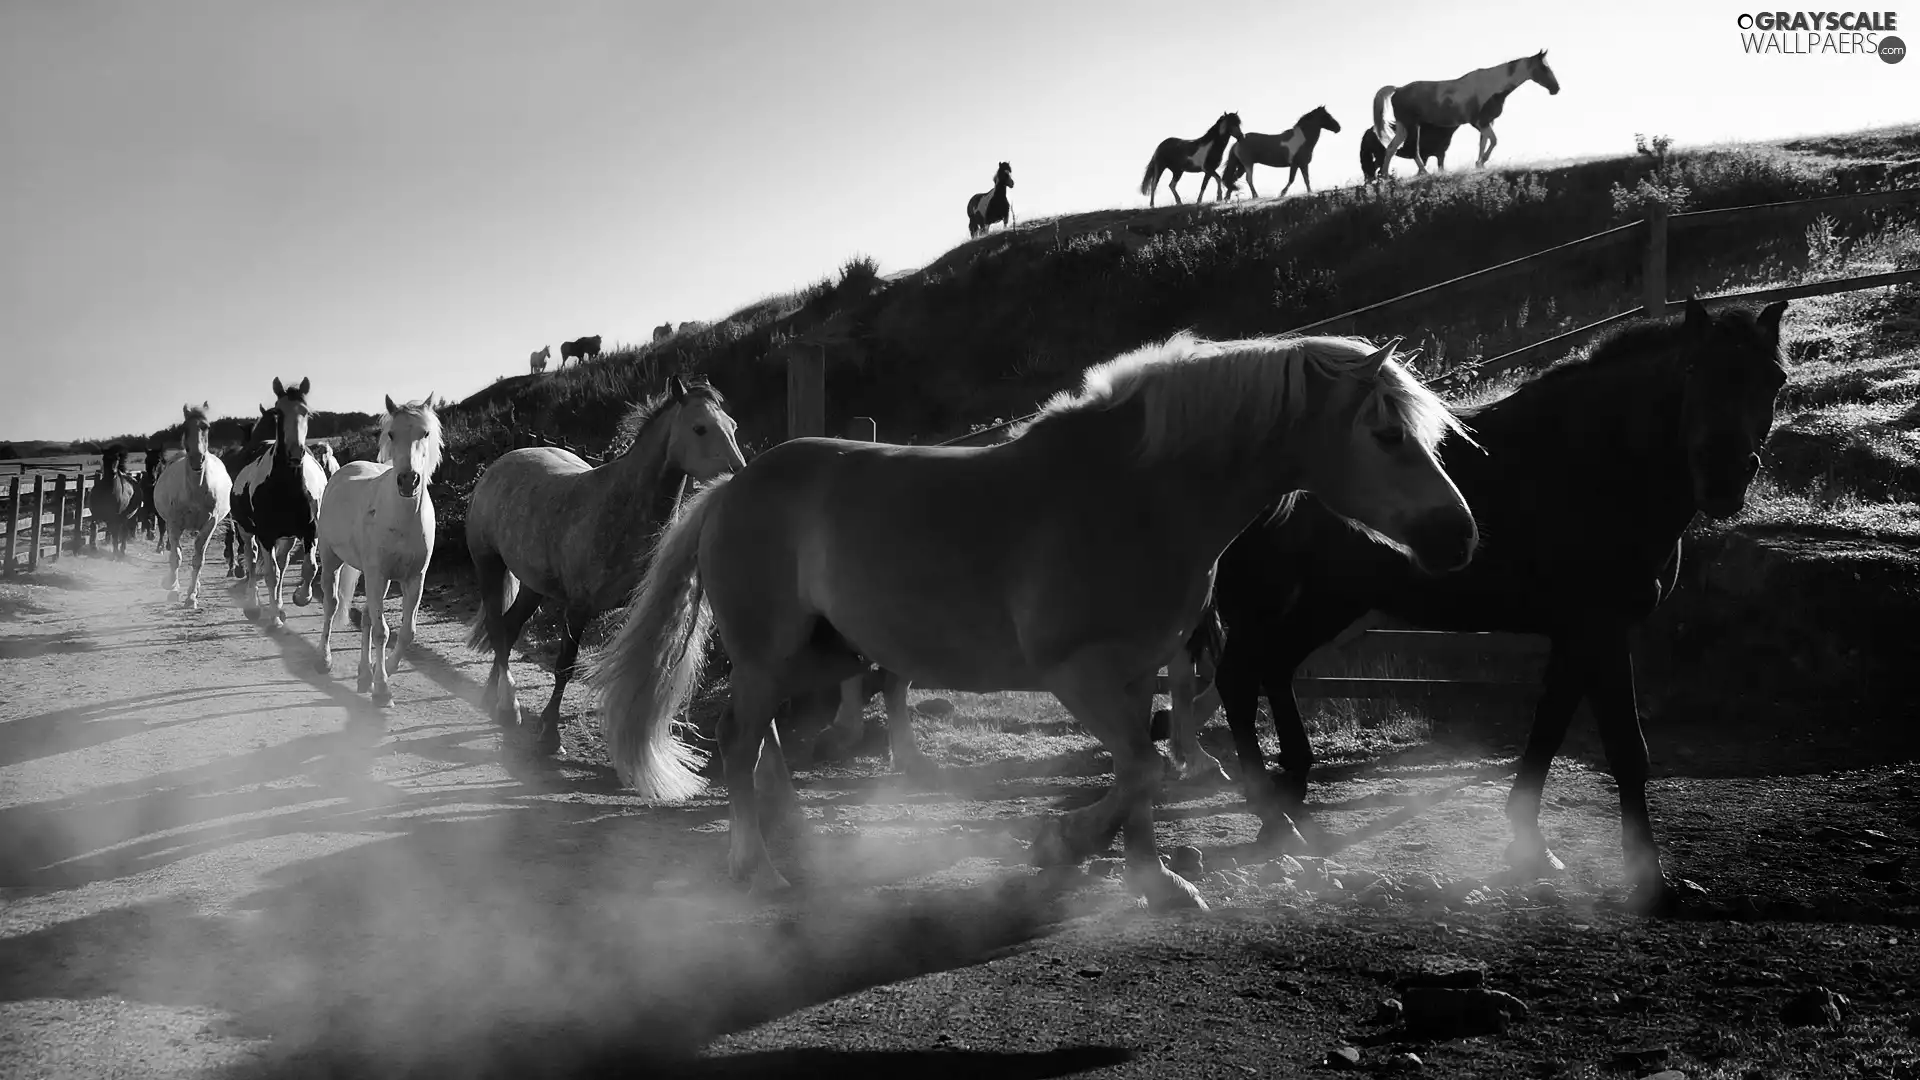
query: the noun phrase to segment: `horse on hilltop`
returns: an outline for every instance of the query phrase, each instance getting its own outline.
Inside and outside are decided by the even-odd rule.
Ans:
[[[250,619],[264,616],[268,629],[284,628],[285,614],[282,599],[285,572],[295,543],[301,546],[306,566],[292,599],[298,607],[310,603],[312,583],[318,569],[313,550],[320,498],[329,480],[305,445],[310,413],[308,398],[310,380],[304,378],[298,386],[286,387],[277,376],[273,383],[277,421],[273,449],[247,465],[233,481],[233,520],[251,536],[266,564],[264,575],[248,574],[249,598],[242,609]],[[268,598],[262,603],[258,577],[264,577]]]
[[[543,346],[540,350],[534,351],[530,356],[530,374],[542,374],[547,368],[551,352],[551,346]]]
[[[1456,423],[1443,404],[1382,349],[1350,339],[1313,337],[1211,342],[1183,333],[1088,369],[1077,392],[1061,392],[1013,440],[986,447],[930,447],[805,438],[778,443],[728,480],[702,490],[664,534],[614,638],[593,663],[606,747],[622,781],[649,799],[681,799],[699,792],[698,757],[674,732],[716,629],[729,657],[731,706],[720,718],[719,739],[730,806],[730,873],[764,892],[788,887],[768,856],[762,824],[805,831],[772,718],[782,699],[839,685],[877,663],[903,690],[888,696],[890,726],[906,729],[904,686],[915,680],[971,692],[1029,688],[1049,691],[1111,752],[1117,783],[1100,802],[1050,820],[1030,848],[1039,865],[1066,865],[1103,848],[1123,828],[1130,880],[1155,909],[1205,906],[1196,889],[1158,861],[1151,803],[1161,772],[1146,729],[1157,670],[1176,655],[1201,616],[1220,551],[1268,505],[1287,492],[1307,489],[1440,571],[1466,565],[1478,540],[1471,512],[1431,449]]]
[[[658,344],[670,338],[675,331],[670,321],[653,328],[651,339],[651,344]]]
[[[132,536],[143,505],[143,490],[126,471],[126,451],[117,444],[104,450],[98,481],[88,495],[87,503],[94,520],[105,530],[114,559],[124,560],[126,545]]]
[[[1388,84],[1376,92],[1373,111],[1374,130],[1385,149],[1379,175],[1383,180],[1389,175],[1392,159],[1410,135],[1415,141],[1415,161],[1421,173],[1426,172],[1418,141],[1425,125],[1456,127],[1470,123],[1481,135],[1477,167],[1484,167],[1498,141],[1491,125],[1502,114],[1507,95],[1528,81],[1537,82],[1555,96],[1561,89],[1542,49],[1539,53],[1470,72],[1453,80],[1413,82],[1396,87]],[[1395,127],[1389,132],[1384,114],[1390,101]]]
[[[601,335],[587,336],[563,343],[561,363],[562,368],[569,359],[581,361],[597,358],[601,352]]]
[[[1542,692],[1506,809],[1514,834],[1506,859],[1523,876],[1565,869],[1545,842],[1538,817],[1545,778],[1582,700],[1591,704],[1620,797],[1626,872],[1640,902],[1660,908],[1679,898],[1663,869],[1647,806],[1648,753],[1636,700],[1629,636],[1675,588],[1684,532],[1699,513],[1722,519],[1741,512],[1787,376],[1780,358],[1780,324],[1787,304],[1713,314],[1690,298],[1681,317],[1632,325],[1607,337],[1585,358],[1561,363],[1497,399],[1453,409],[1479,445],[1453,438],[1440,447],[1441,460],[1473,508],[1487,539],[1471,565],[1450,575],[1415,574],[1399,557],[1356,534],[1313,498],[1277,507],[1235,540],[1219,560],[1213,596],[1225,633],[1223,647],[1194,639],[1189,654],[1213,653],[1216,690],[1231,727],[1247,801],[1263,821],[1262,839],[1298,847],[1312,753],[1293,690],[1294,671],[1308,655],[1372,610],[1432,630],[1539,634],[1552,644]],[[1188,665],[1170,663],[1174,759],[1193,760],[1200,714],[1179,707],[1193,696]],[[1269,778],[1255,729],[1258,698],[1264,690],[1279,737],[1282,774]]]
[[[1302,115],[1293,127],[1279,134],[1246,133],[1235,142],[1227,158],[1221,186],[1229,194],[1237,189],[1237,180],[1244,174],[1251,194],[1257,198],[1258,194],[1253,182],[1253,170],[1256,165],[1290,168],[1288,180],[1279,195],[1284,196],[1296,176],[1302,179],[1307,191],[1311,191],[1309,168],[1315,147],[1323,131],[1340,132],[1340,125],[1322,105]]]
[[[1146,167],[1139,191],[1150,196],[1150,206],[1154,205],[1160,178],[1163,172],[1172,172],[1168,186],[1177,203],[1181,202],[1177,189],[1178,178],[1185,173],[1197,171],[1203,174],[1200,192],[1196,197],[1196,203],[1202,199],[1209,178],[1216,182],[1216,198],[1220,195],[1218,167],[1226,153],[1229,141],[1242,137],[1240,117],[1234,111],[1222,114],[1205,134],[1195,139],[1168,137],[1159,144]]]
[[[998,222],[1004,225],[1009,222],[1010,203],[1006,192],[1014,186],[1009,163],[1004,161],[998,164],[991,191],[970,196],[966,208],[970,237],[976,237],[986,234],[992,224]]]
[[[1444,170],[1445,157],[1456,128],[1423,123],[1415,137],[1404,141],[1396,153],[1397,157],[1411,161],[1422,167],[1425,159],[1436,158],[1439,168]],[[1371,126],[1360,133],[1360,161],[1364,182],[1371,182],[1383,170],[1386,157],[1385,148],[1378,134]],[[1397,130],[1397,125],[1390,123],[1389,130]]]
[[[210,403],[204,402],[199,406],[184,405],[181,432],[182,456],[166,466],[155,486],[155,506],[165,526],[163,533],[168,542],[169,569],[160,586],[168,590],[168,599],[178,601],[190,609],[197,609],[199,580],[207,545],[213,531],[225,520],[229,512],[232,481],[221,461],[209,451]],[[184,533],[196,534],[188,583],[183,594],[178,585],[181,557],[179,549]]]
[[[370,693],[375,706],[392,704],[388,675],[407,654],[414,639],[415,620],[434,546],[436,517],[428,485],[441,459],[442,432],[431,393],[422,401],[397,406],[389,394],[378,440],[377,461],[354,461],[340,468],[326,483],[316,526],[316,549],[320,564],[318,582],[323,604],[319,670],[331,672],[331,634],[339,616],[350,606],[356,584],[364,574],[367,612],[360,622],[362,632],[357,690]],[[401,629],[390,650],[385,601],[389,582],[400,586]]]
[[[482,702],[502,728],[521,724],[508,657],[525,623],[543,601],[551,599],[563,614],[567,634],[555,667],[555,683],[535,736],[535,751],[548,755],[560,751],[560,707],[588,620],[627,602],[637,584],[657,532],[673,518],[690,482],[707,481],[744,465],[720,391],[705,382],[686,383],[677,375],[670,378],[667,390],[633,407],[621,426],[630,443],[622,454],[594,468],[566,449],[543,446],[518,449],[501,456],[486,469],[470,495],[465,534],[483,605],[468,644],[493,660]]]

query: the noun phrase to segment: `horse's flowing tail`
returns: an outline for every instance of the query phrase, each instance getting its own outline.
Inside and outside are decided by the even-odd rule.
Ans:
[[[1140,194],[1151,196],[1157,188],[1158,179],[1162,170],[1159,161],[1159,153],[1157,149],[1145,169],[1139,190]]]
[[[650,800],[679,801],[701,793],[706,783],[695,773],[705,756],[677,738],[673,724],[695,688],[707,654],[712,624],[697,566],[701,533],[708,513],[725,488],[724,477],[687,502],[678,518],[660,538],[622,623],[608,647],[591,661],[584,679],[596,691],[603,735],[620,781]]]
[[[1373,125],[1376,136],[1384,147],[1390,145],[1392,136],[1386,127],[1385,111],[1387,103],[1397,87],[1392,84],[1380,88],[1375,95],[1373,105]]]
[[[497,557],[497,580],[487,580],[493,567],[483,569],[476,560],[476,566],[482,602],[467,643],[469,649],[490,658],[493,654],[489,631],[492,618],[502,614],[512,607],[517,598],[518,580]]]

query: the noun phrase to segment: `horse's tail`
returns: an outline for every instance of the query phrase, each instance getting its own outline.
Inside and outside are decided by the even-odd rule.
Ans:
[[[1140,194],[1151,196],[1157,188],[1159,176],[1162,171],[1159,152],[1158,147],[1145,168],[1139,190]]]
[[[712,624],[697,566],[701,535],[708,514],[726,489],[723,478],[688,501],[677,520],[661,536],[614,639],[590,662],[586,679],[596,692],[603,736],[620,781],[646,798],[678,802],[701,792],[706,784],[695,772],[705,757],[676,737],[673,724],[695,688],[707,654]]]
[[[1392,137],[1386,126],[1385,111],[1387,103],[1397,87],[1392,84],[1380,88],[1374,96],[1373,109],[1373,126],[1376,136],[1384,147],[1390,144]]]
[[[482,579],[479,584],[482,592],[482,601],[467,642],[469,649],[489,658],[494,656],[489,634],[490,616],[499,615],[511,608],[517,598],[518,588],[518,578],[505,568],[503,561],[499,567],[499,576],[497,581],[487,581],[485,573],[480,574]],[[498,602],[498,608],[492,607],[492,602]]]

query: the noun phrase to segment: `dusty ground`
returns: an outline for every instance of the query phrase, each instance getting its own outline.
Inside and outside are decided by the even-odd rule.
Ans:
[[[1513,724],[1445,727],[1436,741],[1374,743],[1323,770],[1313,791],[1319,821],[1340,838],[1331,864],[1287,864],[1248,847],[1255,826],[1232,795],[1170,792],[1159,812],[1162,844],[1199,847],[1211,914],[1151,917],[1103,871],[1044,878],[1026,867],[1020,838],[1040,816],[1092,797],[1105,783],[1100,755],[1042,698],[952,696],[960,711],[920,735],[947,768],[943,794],[904,789],[870,761],[799,776],[818,834],[796,899],[755,905],[724,882],[725,808],[719,797],[653,810],[620,793],[598,756],[597,737],[570,730],[562,762],[522,764],[475,706],[484,668],[460,648],[466,606],[456,581],[430,592],[417,660],[397,674],[389,713],[317,670],[317,609],[295,609],[287,635],[250,626],[217,578],[197,614],[164,603],[155,555],[128,564],[68,558],[27,585],[0,585],[0,1075],[23,1076],[573,1075],[618,1069],[653,1076],[1280,1076],[1309,1074],[1335,1046],[1356,1047],[1361,1069],[1486,1077],[1646,1075],[1658,1059],[1690,1076],[1920,1076],[1913,1033],[1920,904],[1882,868],[1920,840],[1920,771],[1879,757],[1876,717],[1804,731],[1655,727],[1653,805],[1676,871],[1703,884],[1720,906],[1701,919],[1654,922],[1616,910],[1617,815],[1587,737],[1551,777],[1545,823],[1570,872],[1551,889],[1499,876]],[[1374,1016],[1399,979],[1421,970],[1471,970],[1529,1007],[1504,1034],[1420,1040]],[[1839,1026],[1784,1026],[1782,1007],[1816,984],[1847,996]],[[550,683],[521,663],[523,704],[537,705]],[[346,635],[335,642],[339,671],[353,667]],[[1616,1069],[1617,1052],[1657,1051]]]

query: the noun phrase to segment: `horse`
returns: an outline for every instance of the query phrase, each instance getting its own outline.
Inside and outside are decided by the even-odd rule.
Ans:
[[[781,700],[853,678],[873,662],[900,680],[888,703],[895,730],[905,729],[904,686],[916,680],[967,691],[1037,689],[1051,692],[1112,754],[1117,783],[1098,804],[1048,821],[1030,849],[1040,866],[1068,865],[1106,845],[1123,826],[1131,882],[1156,909],[1205,906],[1195,888],[1157,860],[1150,801],[1159,779],[1147,723],[1157,669],[1179,651],[1202,612],[1218,555],[1262,508],[1290,490],[1311,490],[1426,565],[1452,569],[1470,561],[1477,536],[1470,510],[1435,459],[1432,447],[1457,424],[1441,402],[1382,348],[1355,339],[1315,337],[1207,341],[1185,331],[1089,368],[1078,390],[1060,392],[1011,440],[987,447],[924,447],[802,437],[779,444],[691,499],[661,541],[612,641],[591,663],[603,732],[620,780],[648,800],[675,801],[699,792],[698,757],[674,732],[716,628],[729,656],[731,703],[718,728],[730,805],[730,873],[763,893],[789,887],[765,848],[757,781],[774,790],[765,808],[777,826],[805,830],[771,718]]]
[[[298,386],[285,387],[277,376],[273,383],[277,423],[272,451],[252,460],[234,479],[233,515],[235,523],[251,536],[266,564],[264,576],[269,602],[262,604],[257,576],[248,572],[249,598],[242,609],[250,620],[264,616],[268,629],[277,630],[285,626],[285,612],[281,601],[284,577],[294,543],[302,545],[306,566],[293,598],[295,605],[307,606],[317,568],[313,548],[319,501],[328,479],[305,445],[310,412],[308,401],[311,380],[304,378]]]
[[[530,373],[539,374],[546,370],[550,356],[551,346],[543,346],[540,350],[534,351],[530,356]]]
[[[1480,444],[1443,443],[1440,458],[1481,521],[1486,543],[1466,570],[1438,577],[1413,573],[1393,554],[1349,532],[1334,514],[1306,499],[1290,514],[1276,511],[1237,539],[1219,561],[1214,600],[1225,628],[1224,645],[1189,642],[1190,653],[1215,656],[1215,686],[1232,729],[1246,799],[1263,821],[1262,838],[1285,845],[1306,844],[1298,830],[1312,754],[1291,686],[1295,670],[1307,656],[1371,610],[1434,630],[1529,633],[1547,636],[1552,649],[1533,725],[1506,808],[1514,833],[1506,858],[1523,875],[1551,874],[1565,868],[1546,844],[1538,819],[1545,778],[1582,699],[1591,703],[1620,796],[1626,867],[1638,901],[1658,909],[1678,896],[1661,866],[1645,797],[1649,760],[1636,699],[1628,635],[1671,593],[1678,578],[1682,535],[1698,513],[1724,519],[1741,511],[1786,378],[1779,351],[1784,303],[1714,315],[1692,298],[1679,319],[1653,320],[1615,332],[1583,358],[1564,362],[1497,399],[1453,410]],[[1257,700],[1264,690],[1280,738],[1282,773],[1269,779],[1255,732]],[[1175,684],[1172,743],[1192,747],[1200,713],[1178,707],[1191,693]]]
[[[993,185],[990,191],[970,196],[966,208],[970,237],[976,237],[986,234],[992,223],[999,222],[1004,225],[1009,221],[1010,205],[1006,192],[1014,186],[1009,163],[1002,161],[999,165],[993,179]]]
[[[745,464],[719,390],[706,382],[687,383],[675,374],[664,391],[634,406],[621,425],[631,443],[622,454],[594,468],[566,449],[542,446],[517,449],[501,456],[486,469],[470,495],[465,534],[483,605],[468,646],[493,660],[482,703],[502,728],[519,724],[519,709],[507,657],[523,626],[544,599],[553,600],[565,618],[566,638],[555,666],[555,683],[535,737],[535,751],[548,755],[560,750],[559,712],[564,690],[573,674],[581,637],[591,617],[624,605],[638,582],[654,534],[671,518],[690,481],[705,482]]]
[[[563,343],[561,364],[562,368],[569,358],[582,361],[599,357],[601,350],[601,336],[595,335],[590,337],[584,337]]]
[[[277,408],[260,407],[260,413],[244,442],[221,452],[219,456],[230,477],[238,478],[248,466],[272,450],[281,415]],[[249,578],[258,568],[252,534],[230,515],[225,533],[224,554],[228,567],[228,575],[233,578]]]
[[[340,468],[340,464],[331,445],[323,441],[316,441],[307,443],[308,451],[320,468],[323,475],[330,480]]]
[[[139,520],[143,537],[156,539],[156,550],[165,550],[165,521],[158,516],[154,499],[154,491],[157,480],[166,463],[164,447],[152,445],[146,452],[140,481],[142,498]]]
[[[181,432],[182,456],[166,466],[155,486],[155,507],[165,527],[161,530],[168,543],[169,569],[160,586],[168,590],[168,599],[180,601],[187,609],[198,609],[198,586],[206,548],[212,533],[229,514],[232,481],[221,461],[209,452],[210,402],[198,406],[184,405]],[[186,532],[196,533],[188,584],[183,594],[178,588],[181,538]]]
[[[1173,172],[1167,186],[1178,204],[1177,181],[1185,172],[1198,171],[1203,173],[1202,186],[1195,202],[1203,198],[1208,178],[1216,181],[1216,198],[1219,194],[1217,170],[1225,154],[1229,140],[1241,137],[1241,120],[1236,112],[1222,114],[1207,132],[1197,139],[1187,140],[1176,136],[1164,139],[1158,146],[1146,167],[1139,191],[1150,196],[1150,206],[1154,205],[1161,173],[1168,171]]]
[[[1323,131],[1341,132],[1338,123],[1322,105],[1301,116],[1293,127],[1277,135],[1254,133],[1243,134],[1229,152],[1221,184],[1229,193],[1236,190],[1238,177],[1245,175],[1251,195],[1259,197],[1251,176],[1255,165],[1290,168],[1289,177],[1280,194],[1284,196],[1297,174],[1311,192],[1309,168],[1315,146]]]
[[[126,544],[133,534],[137,518],[142,508],[143,491],[125,471],[126,453],[119,445],[112,445],[104,451],[99,479],[88,496],[88,506],[96,522],[105,530],[115,559],[124,560]]]
[[[1528,81],[1537,82],[1555,96],[1561,89],[1542,49],[1539,53],[1490,67],[1475,70],[1450,81],[1419,81],[1399,86],[1382,86],[1376,93],[1373,106],[1374,132],[1385,148],[1379,174],[1383,180],[1389,175],[1392,158],[1411,132],[1416,144],[1415,161],[1421,173],[1426,172],[1418,141],[1426,125],[1454,127],[1469,123],[1481,134],[1477,167],[1484,168],[1497,142],[1491,125],[1502,113],[1507,95]],[[1396,127],[1389,131],[1384,114],[1390,99]]]
[[[319,669],[331,673],[330,638],[338,615],[350,608],[356,582],[364,575],[368,611],[360,621],[362,636],[357,690],[370,693],[375,705],[385,707],[393,703],[387,675],[407,653],[414,639],[415,619],[435,541],[435,511],[428,487],[442,455],[442,429],[431,397],[398,407],[388,394],[379,437],[377,462],[355,461],[335,471],[324,488],[316,526],[316,548],[320,563],[319,588],[323,601]],[[389,656],[384,603],[389,582],[398,583],[401,593],[400,630]]]
[[[1427,158],[1436,158],[1440,168],[1444,170],[1445,155],[1457,127],[1449,127],[1423,123],[1416,137],[1402,143],[1395,156],[1419,163]],[[1385,158],[1385,148],[1379,136],[1372,127],[1367,127],[1360,135],[1360,162],[1365,182],[1370,182],[1382,171]]]
[[[666,322],[654,328],[652,332],[651,343],[658,344],[673,336],[674,330],[672,322]]]

